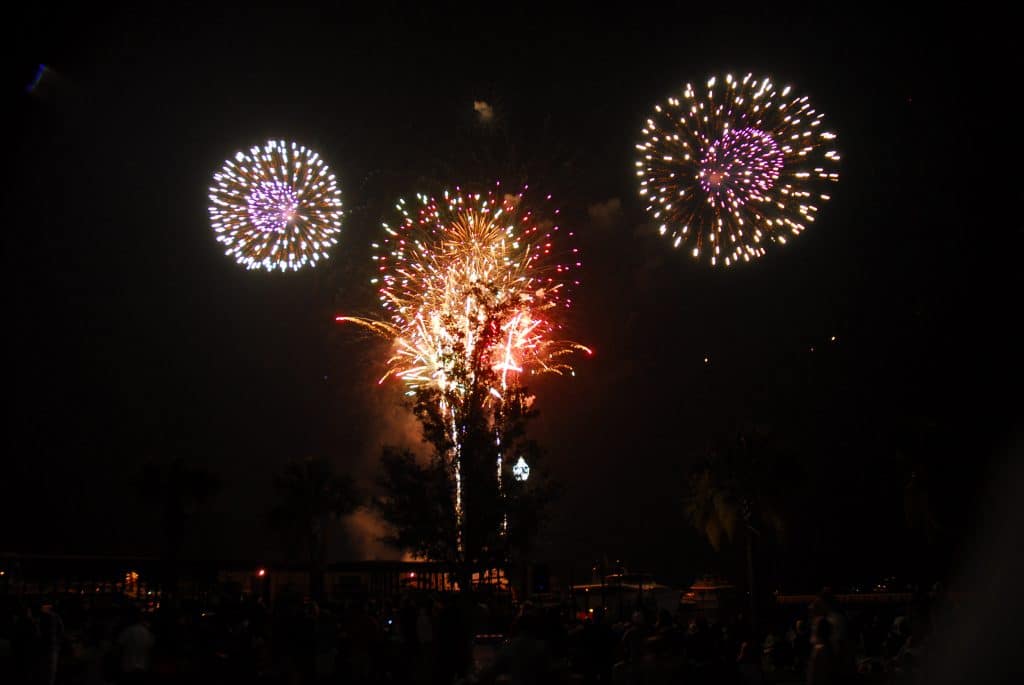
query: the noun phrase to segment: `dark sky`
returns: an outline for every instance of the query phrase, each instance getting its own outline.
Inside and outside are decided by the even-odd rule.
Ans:
[[[849,14],[705,13],[676,8],[566,13],[506,6],[501,16],[428,10],[216,10],[84,11],[25,15],[16,23],[19,71],[10,91],[3,276],[7,394],[0,550],[149,554],[158,551],[155,510],[137,491],[141,464],[178,455],[221,474],[228,486],[199,516],[194,554],[249,558],[275,553],[265,522],[271,475],[290,459],[319,454],[368,483],[382,443],[413,440],[394,391],[375,387],[385,350],[333,322],[334,314],[373,311],[368,248],[394,199],[428,181],[483,182],[498,174],[553,192],[584,251],[584,283],[567,324],[572,337],[596,348],[571,379],[546,379],[535,386],[542,415],[535,426],[551,472],[567,486],[542,547],[553,558],[610,556],[678,578],[704,571],[714,560],[681,517],[682,486],[689,466],[730,435],[754,426],[801,464],[802,480],[793,486],[795,519],[778,572],[801,581],[886,575],[908,567],[901,494],[912,470],[926,476],[951,549],[971,531],[977,495],[1020,419],[1017,351],[1019,225],[1008,221],[990,157],[999,110],[998,61],[981,50],[991,27],[965,18]],[[727,71],[770,75],[809,94],[839,135],[842,179],[811,231],[756,263],[727,271],[696,264],[648,231],[636,191],[632,150],[649,107],[686,83]],[[207,222],[206,187],[225,157],[271,137],[292,139],[318,150],[337,173],[349,214],[329,263],[314,271],[286,275],[247,272],[221,253]],[[481,127],[472,109],[476,99],[493,105],[497,123]],[[622,211],[604,222],[587,210],[617,197]],[[358,539],[338,555],[380,554],[383,550]]]

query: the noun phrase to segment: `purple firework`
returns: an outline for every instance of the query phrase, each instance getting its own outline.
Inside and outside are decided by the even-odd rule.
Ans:
[[[700,163],[700,185],[713,206],[735,208],[745,204],[750,198],[759,199],[770,190],[779,178],[783,163],[783,154],[774,140],[769,134],[754,128],[728,130],[723,136],[708,147]]]
[[[327,258],[329,248],[336,244],[342,216],[342,204],[335,176],[315,152],[295,143],[270,141],[262,147],[254,146],[247,154],[239,152],[214,175],[215,185],[209,189],[211,223],[218,242],[226,246],[226,253],[250,269],[295,270]]]
[[[831,199],[822,186],[838,181],[837,165],[841,157],[834,146],[835,134],[822,128],[824,115],[813,108],[806,96],[791,96],[789,86],[778,92],[769,79],[757,81],[749,74],[741,80],[728,75],[721,84],[713,76],[700,92],[688,83],[680,98],[673,97],[655,107],[655,113],[646,120],[636,165],[641,195],[649,201],[646,209],[657,223],[660,234],[668,236],[676,247],[686,243],[695,259],[703,256],[713,265],[735,263],[764,255],[767,243],[785,244],[789,235],[799,235],[815,218],[819,203]]]

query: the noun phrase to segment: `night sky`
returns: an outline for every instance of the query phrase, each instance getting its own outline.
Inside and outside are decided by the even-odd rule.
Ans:
[[[622,558],[633,567],[683,579],[730,562],[717,559],[682,519],[682,491],[689,466],[737,431],[757,429],[801,465],[792,489],[794,521],[773,569],[790,584],[867,581],[912,571],[914,556],[903,525],[902,492],[912,471],[925,479],[942,524],[946,562],[971,535],[987,483],[1006,455],[1020,416],[1017,350],[1020,229],[990,158],[1013,85],[996,83],[999,61],[972,47],[986,40],[986,28],[964,19],[867,15],[696,14],[687,10],[563,13],[504,6],[502,15],[414,10],[227,11],[213,9],[31,14],[16,21],[19,73],[9,84],[3,270],[6,452],[0,484],[0,551],[151,555],[159,552],[158,512],[138,489],[142,463],[180,456],[222,475],[226,489],[196,516],[188,548],[194,556],[249,559],[280,554],[266,521],[273,475],[290,459],[322,455],[369,488],[381,444],[415,442],[414,426],[398,406],[398,387],[377,388],[386,350],[355,329],[338,328],[334,315],[374,313],[369,246],[395,199],[433,182],[527,182],[554,195],[584,254],[583,286],[567,319],[568,334],[596,350],[572,379],[549,377],[533,385],[541,412],[534,431],[547,452],[547,468],[566,488],[539,549],[550,559]],[[809,95],[839,135],[841,181],[808,232],[753,264],[717,271],[673,249],[646,224],[633,173],[634,146],[652,104],[713,73],[768,75]],[[325,265],[295,274],[247,272],[222,254],[207,221],[207,187],[224,158],[270,138],[293,139],[319,151],[338,176],[347,212],[340,242]],[[335,558],[384,557],[361,518]],[[490,103],[495,121],[480,122],[473,101]]]

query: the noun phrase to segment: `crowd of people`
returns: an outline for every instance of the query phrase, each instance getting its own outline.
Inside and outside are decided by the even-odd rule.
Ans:
[[[460,683],[611,683],[618,684],[807,682],[814,685],[895,680],[914,672],[928,643],[932,620],[927,601],[898,609],[845,612],[829,592],[822,592],[811,606],[794,613],[777,610],[763,617],[757,632],[741,614],[716,624],[703,616],[639,606],[627,620],[613,620],[600,609],[581,615],[568,603],[549,606],[524,602],[515,607],[460,594],[412,594],[379,603],[358,599],[322,605],[297,598],[276,600],[272,612],[260,598],[210,599],[200,605],[164,601],[159,608],[143,611],[129,602],[101,607],[81,598],[0,598],[0,683],[91,685],[130,683],[418,683],[437,685]]]

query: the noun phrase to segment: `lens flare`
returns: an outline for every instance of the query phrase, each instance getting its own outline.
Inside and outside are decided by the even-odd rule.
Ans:
[[[642,197],[648,200],[647,211],[659,225],[659,232],[670,239],[674,247],[686,246],[694,258],[705,258],[712,265],[730,265],[764,255],[768,243],[786,244],[788,236],[799,235],[814,220],[820,203],[831,199],[823,187],[838,180],[837,167],[840,157],[834,143],[836,136],[823,128],[824,115],[813,108],[807,96],[793,96],[788,86],[779,92],[768,77],[758,81],[749,74],[739,80],[728,74],[721,83],[713,76],[701,90],[688,83],[680,98],[671,97],[663,104],[658,104],[642,130],[643,140],[635,146],[641,155],[635,164]]]
[[[226,247],[226,253],[248,269],[295,270],[327,258],[329,248],[336,244],[342,216],[342,203],[335,176],[316,153],[299,144],[270,140],[262,148],[255,146],[246,154],[238,151],[214,176],[215,185],[209,188],[209,213],[217,241]]]

